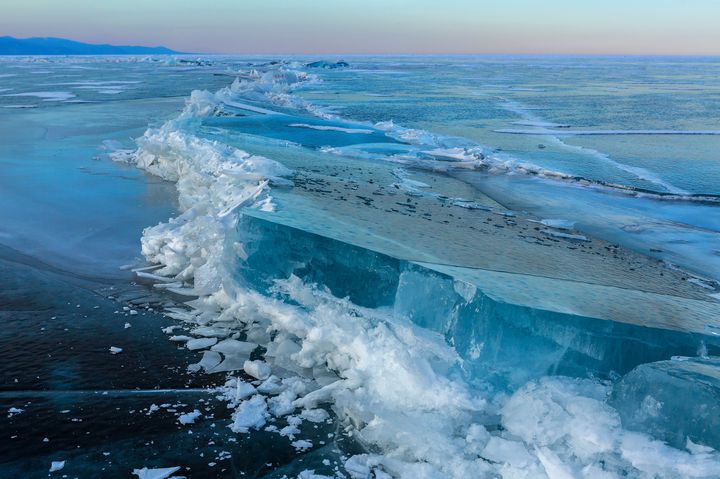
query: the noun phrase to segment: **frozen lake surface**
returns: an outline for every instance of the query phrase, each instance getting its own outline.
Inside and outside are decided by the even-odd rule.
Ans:
[[[6,381],[0,391],[3,430],[0,469],[7,476],[123,476],[147,466],[160,477],[366,478],[565,477],[717,477],[720,466],[720,359],[720,134],[720,63],[716,59],[451,57],[351,58],[348,63],[298,58],[206,58],[0,58],[0,320],[0,364]]]

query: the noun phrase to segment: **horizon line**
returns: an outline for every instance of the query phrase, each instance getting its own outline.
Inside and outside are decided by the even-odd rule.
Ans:
[[[512,56],[521,57],[630,57],[689,58],[720,58],[720,51],[713,53],[645,53],[631,52],[627,53],[613,52],[564,52],[560,53],[554,52],[474,52],[470,53],[450,52],[384,52],[380,53],[366,52],[357,53],[327,52],[265,52],[261,53],[239,52],[199,52],[177,51],[172,47],[163,44],[147,45],[136,43],[123,44],[86,42],[67,37],[37,36],[16,37],[12,35],[0,35],[0,37],[11,38],[20,40],[43,39],[59,39],[89,45],[98,46],[160,48],[170,49],[172,53],[162,54],[179,56],[188,55],[226,56],[324,56],[322,55],[353,57],[386,56],[400,57],[405,56],[423,56],[427,57],[438,56],[477,57],[481,56],[496,57],[508,57]],[[80,54],[72,55],[52,54],[15,55],[0,54],[2,56],[116,56],[121,54],[84,55]],[[127,56],[144,55],[142,54],[123,54]]]
[[[0,53],[0,57],[70,57],[115,56],[213,56],[238,57],[242,56],[253,57],[298,57],[303,56],[308,57],[312,56],[316,57],[331,56],[346,58],[357,57],[528,57],[605,58],[720,58],[720,53],[706,54],[700,53],[696,54],[672,53],[539,53],[456,53],[449,52],[437,53],[414,52],[410,53],[396,53],[392,52],[376,53],[339,53],[335,52],[313,53],[306,52],[286,53],[269,52],[261,53],[237,52],[233,53],[211,52],[178,52],[161,45],[146,48],[166,48],[172,52],[166,53],[115,53],[93,54],[4,54]],[[125,47],[146,47],[142,45],[92,44],[102,46],[107,45]]]

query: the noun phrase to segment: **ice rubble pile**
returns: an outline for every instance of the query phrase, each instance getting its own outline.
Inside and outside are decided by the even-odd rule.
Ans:
[[[475,378],[471,387],[462,369],[462,361],[441,335],[422,329],[384,307],[361,307],[291,275],[261,293],[235,274],[248,256],[237,230],[240,207],[271,208],[269,185],[290,173],[280,164],[195,135],[202,119],[222,108],[223,101],[241,99],[288,105],[295,104],[289,92],[304,80],[301,74],[279,70],[253,74],[253,80],[238,82],[216,93],[194,92],[183,114],[157,129],[150,129],[138,142],[138,150],[121,158],[177,184],[182,214],[170,221],[145,230],[142,243],[146,260],[159,266],[151,275],[161,287],[199,297],[167,313],[185,323],[194,337],[219,339],[201,344],[209,348],[195,368],[211,372],[243,371],[246,376],[230,375],[222,391],[235,410],[230,428],[238,434],[265,427],[270,417],[284,417],[288,425],[275,431],[294,441],[301,421],[327,421],[329,406],[345,428],[372,452],[349,457],[344,468],[353,478],[388,477],[418,478],[515,477],[539,478],[684,477],[711,477],[720,471],[720,454],[708,448],[674,449],[647,435],[622,429],[619,413],[606,403],[612,387],[599,381],[549,377],[529,382],[513,394],[494,392]],[[295,441],[299,450],[312,446],[309,441]]]

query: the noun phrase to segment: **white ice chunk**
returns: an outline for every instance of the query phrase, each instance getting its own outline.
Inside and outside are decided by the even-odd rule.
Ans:
[[[271,370],[270,366],[266,363],[262,361],[258,360],[253,361],[247,360],[244,364],[243,368],[246,373],[251,376],[261,380],[267,379],[270,376]]]
[[[193,364],[188,367],[188,370],[192,372],[196,372],[202,369],[208,372],[220,364],[222,359],[220,354],[216,352],[212,351],[205,351],[202,358],[200,362]]]
[[[236,388],[235,401],[238,402],[244,399],[253,395],[257,392],[255,387],[251,384],[244,381],[238,379],[237,381]]]
[[[482,453],[482,457],[491,461],[496,462],[512,464],[518,466],[529,465],[533,463],[534,459],[528,452],[522,442],[507,440],[493,435],[489,440],[485,448]]]
[[[52,461],[51,464],[51,468],[50,466],[49,472],[53,472],[58,471],[63,469],[66,461]]]
[[[330,417],[327,411],[323,409],[305,409],[301,412],[300,416],[304,419],[314,423],[318,423],[326,421]]]
[[[242,402],[233,415],[233,423],[229,426],[233,432],[240,433],[247,433],[250,428],[260,429],[266,422],[268,415],[266,402],[264,397],[260,395],[256,395],[251,398]]]
[[[178,420],[182,425],[193,424],[197,418],[201,417],[201,412],[196,409],[192,412],[183,414],[179,416]]]
[[[295,436],[296,435],[300,433],[299,429],[296,425],[292,424],[291,424],[279,430],[279,434],[284,437],[288,437],[289,439],[294,440]]]
[[[313,447],[313,445],[311,441],[307,440],[299,440],[291,443],[291,444],[296,450],[300,451],[304,451],[309,449]]]
[[[252,352],[259,346],[255,343],[240,341],[233,339],[225,339],[212,346],[211,350],[219,352],[225,355],[245,355],[249,357]]]
[[[194,350],[205,349],[214,345],[217,343],[217,338],[201,338],[197,339],[192,339],[186,342],[186,348],[190,350]]]
[[[230,330],[226,328],[215,327],[209,326],[202,326],[204,327],[199,327],[192,330],[191,333],[197,336],[220,338],[226,337],[230,334]]]
[[[258,391],[264,394],[268,395],[274,395],[279,394],[287,388],[276,375],[271,375],[258,387]]]
[[[235,371],[244,369],[244,365],[247,360],[248,356],[244,355],[233,355],[229,356],[226,356],[224,360],[217,366],[213,368],[210,372],[215,373],[222,372]]]
[[[278,417],[287,415],[293,412],[295,409],[293,402],[298,396],[290,389],[284,391],[277,396],[269,400],[269,407],[270,411],[273,415]]]
[[[174,335],[169,338],[170,341],[177,342],[187,342],[193,339],[192,337],[185,335]]]
[[[123,349],[119,347],[112,346],[108,349],[111,353],[112,354],[118,354],[122,352],[123,350]]]
[[[141,469],[134,469],[133,474],[138,476],[138,479],[165,479],[169,477],[174,473],[180,469],[179,465],[174,467],[164,468],[148,469],[146,466]]]

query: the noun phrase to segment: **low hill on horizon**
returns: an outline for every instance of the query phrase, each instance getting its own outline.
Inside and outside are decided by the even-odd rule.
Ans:
[[[90,44],[61,38],[49,37],[17,38],[3,35],[0,39],[0,55],[123,55],[146,54],[151,55],[178,54],[182,53],[160,46],[151,47],[143,46],[130,46],[103,44]]]

